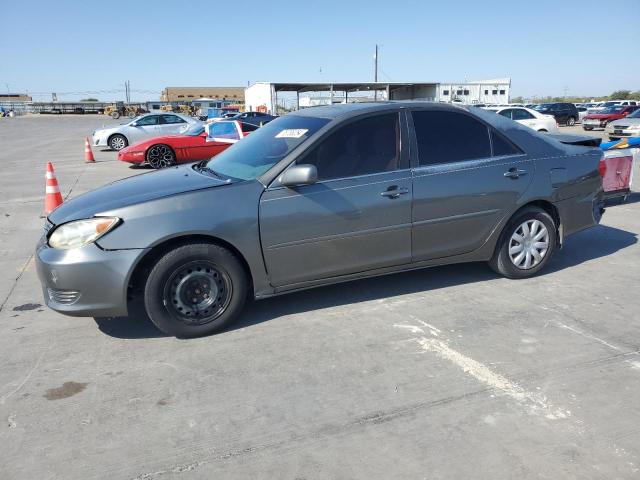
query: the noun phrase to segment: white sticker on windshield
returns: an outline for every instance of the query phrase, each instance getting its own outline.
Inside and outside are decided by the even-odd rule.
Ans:
[[[284,129],[277,134],[276,133],[275,138],[299,138],[306,134],[308,131],[308,129]]]

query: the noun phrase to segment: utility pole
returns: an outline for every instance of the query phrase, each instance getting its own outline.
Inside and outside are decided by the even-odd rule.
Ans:
[[[377,84],[378,80],[378,46],[376,43],[375,47],[374,62],[374,82]],[[376,87],[374,91],[374,100],[377,101],[377,85]]]

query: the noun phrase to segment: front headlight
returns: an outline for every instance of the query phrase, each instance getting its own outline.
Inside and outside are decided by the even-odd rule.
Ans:
[[[51,247],[59,249],[69,249],[81,247],[94,242],[119,224],[120,219],[116,217],[98,217],[89,219],[74,221],[64,224],[56,228],[51,234],[48,242]]]

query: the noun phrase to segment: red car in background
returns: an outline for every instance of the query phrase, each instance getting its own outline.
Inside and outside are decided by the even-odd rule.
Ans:
[[[639,106],[611,106],[595,113],[590,113],[585,116],[582,121],[583,129],[586,130],[592,130],[595,128],[605,128],[609,122],[623,118],[640,108]]]
[[[120,150],[118,154],[118,160],[139,165],[146,164],[156,169],[169,167],[181,163],[188,163],[208,159],[218,154],[259,127],[237,121],[220,121],[206,125],[198,124],[191,127],[183,134],[157,137],[137,143]]]

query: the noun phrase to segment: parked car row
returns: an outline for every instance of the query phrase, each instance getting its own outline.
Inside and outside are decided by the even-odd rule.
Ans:
[[[534,110],[523,107],[488,107],[484,110],[494,111],[498,114],[513,120],[534,130],[541,132],[548,132],[557,133],[558,129],[556,121],[554,117],[550,115],[543,114]]]
[[[118,160],[139,165],[145,164],[155,168],[164,168],[179,163],[192,162],[211,158],[256,129],[274,119],[276,117],[259,112],[243,112],[222,117],[211,123],[206,124],[192,117],[175,113],[154,113],[142,115],[118,126],[100,129],[92,133],[92,145],[107,147],[118,152]]]

